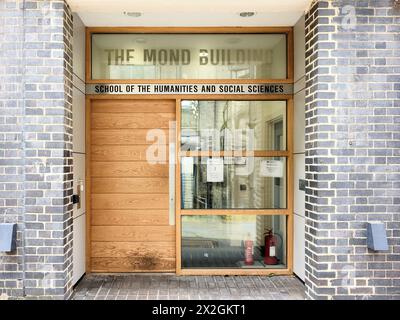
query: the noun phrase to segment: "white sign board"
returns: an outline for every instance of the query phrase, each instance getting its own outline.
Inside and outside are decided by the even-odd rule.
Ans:
[[[283,162],[279,160],[262,160],[260,163],[260,176],[265,177],[273,177],[282,178],[284,174],[284,169]]]
[[[223,159],[221,158],[211,158],[207,159],[207,182],[223,182],[224,180],[224,168]]]
[[[192,157],[182,157],[181,160],[182,174],[186,175],[191,176],[193,175],[193,171],[194,161]],[[171,152],[170,154],[172,154]]]

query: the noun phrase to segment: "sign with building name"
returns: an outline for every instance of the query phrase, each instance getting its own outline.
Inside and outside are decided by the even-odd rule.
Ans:
[[[224,166],[223,159],[221,158],[211,158],[207,159],[207,182],[223,182],[224,180]]]
[[[249,95],[271,94],[278,95],[289,95],[293,93],[293,85],[291,84],[274,83],[262,84],[181,84],[136,84],[86,84],[86,94],[95,95],[107,95],[130,94],[140,95],[153,94],[167,95],[170,94],[174,95],[178,94],[187,95],[203,95],[210,94],[217,95],[221,94],[238,95],[242,94]]]
[[[288,46],[287,35],[284,31],[283,33],[218,33],[214,34],[206,33],[91,33],[91,79],[113,79],[117,80],[142,79],[196,79],[287,79]]]
[[[104,49],[104,54],[107,58],[107,66],[118,65],[130,65],[134,66],[139,60],[145,64],[149,65],[189,65],[195,59],[199,65],[236,65],[251,64],[255,62],[267,62],[271,53],[271,49],[247,49],[228,49],[224,48],[216,49],[200,49],[196,52],[188,48],[184,49],[146,48],[141,49],[130,48],[126,49]]]

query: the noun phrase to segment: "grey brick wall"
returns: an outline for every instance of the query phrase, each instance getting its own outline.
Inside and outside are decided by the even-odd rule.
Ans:
[[[400,10],[394,7],[394,0],[321,1],[316,0],[306,17],[306,177],[308,184],[306,191],[306,285],[308,297],[312,299],[347,299],[400,298],[400,59]],[[27,1],[7,0],[0,3],[0,222],[18,222],[18,250],[10,254],[0,253],[0,298],[11,297],[66,299],[71,295],[72,261],[72,132],[71,98],[72,82],[72,15],[65,1]],[[366,248],[366,221],[384,221],[389,239],[389,251],[376,254]]]
[[[29,298],[64,299],[69,297],[71,293],[72,261],[72,205],[71,201],[72,187],[72,16],[68,5],[63,1],[7,1],[0,1],[0,129],[1,142],[0,159],[0,222],[18,222],[17,251],[9,254],[0,253],[0,296],[18,298],[22,297]]]
[[[16,3],[1,1],[0,8],[0,124],[0,222],[21,222],[23,213],[24,183],[22,174],[23,160],[22,124],[23,111],[22,90],[23,48],[22,44],[23,34],[22,22],[23,16]],[[23,295],[21,282],[23,269],[22,262],[23,257],[22,240],[22,225],[19,225],[17,234],[18,242],[18,251],[13,254],[0,254],[0,295],[19,296]]]
[[[306,288],[308,299],[400,299],[400,50],[400,11],[393,0],[325,1],[315,1],[306,16],[306,177],[308,184],[306,191]],[[383,221],[386,225],[389,247],[387,252],[373,252],[366,248],[366,221]]]

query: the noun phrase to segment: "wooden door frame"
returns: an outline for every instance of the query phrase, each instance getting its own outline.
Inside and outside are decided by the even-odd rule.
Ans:
[[[229,100],[234,101],[238,100],[251,101],[286,101],[286,128],[287,145],[285,151],[255,151],[253,156],[262,157],[272,157],[281,156],[287,158],[286,167],[286,175],[287,179],[286,196],[287,205],[285,209],[211,209],[213,210],[201,209],[181,209],[181,190],[180,167],[180,157],[192,154],[209,156],[214,154],[223,156],[227,151],[215,153],[206,151],[204,152],[180,152],[181,140],[180,134],[181,108],[181,101],[186,99],[177,98],[176,107],[176,176],[175,188],[176,232],[176,271],[177,275],[269,275],[273,274],[278,275],[289,275],[293,274],[293,229],[294,217],[293,170],[294,166],[293,145],[293,131],[294,101],[293,97],[285,99],[274,97],[270,95],[248,95],[230,96],[229,98],[216,95],[205,98],[201,95],[195,95],[190,98],[185,100]],[[187,215],[209,215],[211,210],[213,215],[239,215],[237,214],[252,215],[256,214],[263,215],[278,215],[286,217],[286,232],[287,236],[286,249],[286,268],[272,269],[255,269],[221,268],[182,268],[181,253],[181,217]],[[244,151],[242,155],[247,155]],[[232,152],[228,155],[232,156]]]
[[[233,96],[229,95],[161,95],[86,95],[86,117],[85,121],[86,143],[86,156],[85,165],[86,189],[85,193],[86,201],[86,273],[91,273],[91,174],[90,170],[91,166],[91,105],[93,100],[106,100],[113,99],[136,100],[175,100],[176,108],[175,169],[175,232],[176,254],[176,275],[269,275],[273,274],[282,275],[288,275],[293,273],[293,218],[293,127],[293,97],[286,97],[271,95],[237,95]],[[287,161],[286,171],[287,181],[287,205],[286,209],[264,209],[228,210],[224,209],[218,210],[213,210],[213,214],[248,214],[277,215],[277,212],[282,212],[279,214],[287,217],[286,225],[287,239],[286,253],[287,257],[287,268],[281,269],[232,269],[228,268],[224,269],[183,269],[181,266],[181,216],[184,215],[205,215],[207,210],[184,210],[184,214],[182,214],[181,203],[180,157],[188,154],[180,151],[180,146],[181,100],[226,100],[271,101],[287,101],[287,121],[287,149],[284,151],[266,151],[256,152],[255,155],[260,156],[281,156],[286,157]],[[206,152],[208,155],[213,153]]]
[[[85,37],[86,41],[85,50],[85,84],[108,83],[144,83],[142,82],[160,84],[199,83],[255,83],[253,84],[262,83],[281,83],[294,84],[294,48],[293,27],[85,27]],[[97,79],[93,80],[91,77],[91,36],[96,33],[107,34],[130,33],[137,34],[285,34],[287,41],[286,45],[287,57],[287,75],[285,79],[189,79],[148,79],[144,80],[140,79],[120,79],[116,80],[106,79]]]
[[[294,196],[293,179],[293,103],[294,95],[267,95],[263,94],[255,95],[187,95],[183,94],[143,95],[86,95],[85,128],[86,136],[85,140],[86,146],[86,188],[85,192],[86,206],[86,273],[90,273],[91,243],[91,174],[90,170],[91,156],[90,146],[91,142],[91,104],[93,100],[104,99],[128,99],[135,100],[170,99],[176,101],[176,116],[175,189],[175,219],[176,241],[176,275],[183,275],[288,275],[293,273],[293,225],[294,221],[293,200]],[[282,156],[287,158],[287,208],[278,210],[273,209],[261,210],[246,210],[246,214],[274,214],[278,211],[282,211],[287,218],[286,228],[287,234],[287,246],[286,250],[287,260],[287,268],[283,269],[181,269],[181,192],[180,169],[180,129],[180,100],[264,100],[269,101],[278,100],[287,102],[287,151],[277,151],[255,152],[256,156]],[[152,27],[92,27],[86,29],[86,59],[85,74],[86,84],[105,83],[138,83],[177,84],[182,83],[205,84],[210,83],[214,84],[221,83],[253,83],[257,84],[278,83],[294,84],[293,49],[293,27],[168,27],[164,28]],[[281,79],[186,79],[170,80],[166,79],[160,80],[155,79],[137,80],[91,80],[91,37],[92,33],[132,33],[197,34],[201,33],[218,34],[286,33],[287,37],[287,79]],[[185,210],[185,215],[192,214],[206,214],[201,210]],[[212,210],[217,214],[227,214],[227,210]],[[238,214],[241,210],[231,210],[228,214]]]

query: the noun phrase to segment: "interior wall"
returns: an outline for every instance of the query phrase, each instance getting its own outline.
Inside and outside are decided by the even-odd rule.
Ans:
[[[80,209],[76,203],[73,208],[73,284],[76,284],[79,279],[85,274],[85,224],[86,220],[85,195],[85,84],[83,79],[85,79],[85,27],[78,15],[74,13],[73,16],[73,109],[73,172],[74,176],[73,183],[73,193],[78,195],[78,188],[81,188],[80,205]]]
[[[305,273],[305,191],[300,190],[300,180],[305,178],[305,17],[303,15],[296,24],[294,28],[294,79],[295,83],[294,88],[294,148],[293,152],[294,160],[294,253],[293,270],[296,275],[304,281]]]

